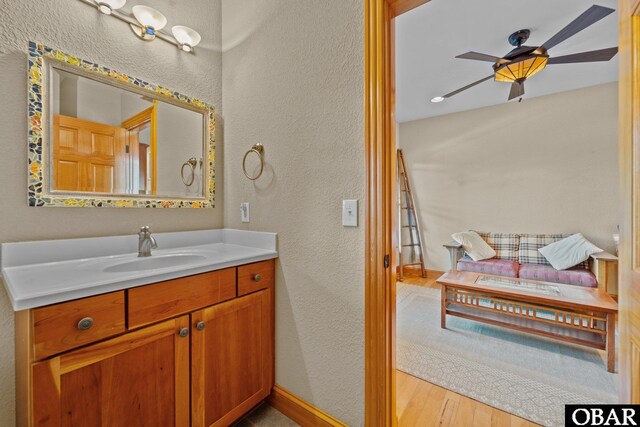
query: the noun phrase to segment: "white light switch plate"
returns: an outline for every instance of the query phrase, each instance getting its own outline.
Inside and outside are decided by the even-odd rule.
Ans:
[[[245,202],[240,205],[241,221],[244,223],[249,223],[250,221],[250,204],[247,202]]]
[[[358,227],[358,200],[343,200],[342,219],[342,225],[346,227]]]

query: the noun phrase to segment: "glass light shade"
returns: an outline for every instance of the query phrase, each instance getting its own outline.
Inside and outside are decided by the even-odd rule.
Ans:
[[[136,19],[143,27],[147,27],[152,29],[156,31],[162,29],[166,25],[167,21],[166,17],[161,13],[155,9],[147,6],[139,5],[135,5],[132,9],[133,14]]]
[[[538,55],[529,57],[519,61],[506,63],[495,70],[495,81],[502,82],[512,82],[529,78],[539,72],[546,67],[548,60],[548,56],[544,55]]]
[[[191,52],[192,48],[199,44],[201,37],[199,33],[192,29],[188,27],[184,26],[172,26],[172,32],[176,40],[180,45],[181,49],[187,52]]]
[[[112,11],[122,8],[125,4],[127,0],[94,0],[98,6],[99,11],[105,14],[110,15]]]

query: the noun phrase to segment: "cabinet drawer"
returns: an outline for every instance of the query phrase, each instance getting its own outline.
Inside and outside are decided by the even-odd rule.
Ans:
[[[125,331],[125,301],[124,290],[111,293],[58,304],[35,309],[33,311],[34,355],[37,360],[115,335]]]
[[[134,328],[156,322],[192,311],[236,297],[236,268],[230,268],[211,272],[167,281],[128,290],[128,328]]]
[[[275,268],[275,260],[269,260],[238,267],[238,296],[241,296],[262,289],[270,287],[274,284]]]

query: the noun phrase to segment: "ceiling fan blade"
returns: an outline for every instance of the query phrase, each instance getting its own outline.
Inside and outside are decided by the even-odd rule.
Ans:
[[[493,74],[489,76],[458,89],[445,95],[443,95],[443,98],[448,98],[453,96],[461,92],[477,85],[487,80],[494,78]]]
[[[501,58],[494,56],[471,51],[457,56],[455,58],[475,60],[481,61],[494,62],[498,61]]]
[[[615,11],[614,9],[596,5],[593,5],[586,11],[547,41],[541,46],[546,50],[548,50],[602,19]]]
[[[614,48],[609,48],[598,50],[584,52],[568,55],[557,57],[553,57],[548,60],[548,64],[561,64],[576,63],[609,61],[618,53],[618,47],[612,47]]]
[[[511,87],[508,100],[510,100],[523,96],[525,93],[524,86],[524,82],[521,83],[517,82],[513,82],[511,86]]]

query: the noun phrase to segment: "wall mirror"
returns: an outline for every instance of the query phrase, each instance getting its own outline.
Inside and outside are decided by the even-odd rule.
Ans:
[[[29,152],[29,203],[33,206],[150,207],[212,207],[214,203],[214,109],[207,104],[166,89],[31,42],[29,59],[30,79],[29,102],[30,107]]]

